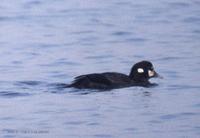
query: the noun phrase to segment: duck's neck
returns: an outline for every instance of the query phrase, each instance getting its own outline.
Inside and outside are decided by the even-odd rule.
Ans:
[[[134,83],[150,83],[148,78],[143,77],[135,75],[130,74],[129,77]]]

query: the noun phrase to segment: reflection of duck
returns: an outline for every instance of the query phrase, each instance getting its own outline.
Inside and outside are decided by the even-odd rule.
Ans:
[[[129,75],[125,75],[125,74],[113,72],[97,73],[83,75],[76,77],[74,81],[66,87],[72,87],[82,89],[84,88],[89,89],[109,89],[127,87],[136,86],[140,86],[147,87],[152,85],[149,81],[149,79],[155,77],[159,77],[159,76],[155,71],[151,62],[147,61],[142,61],[137,63],[133,66]]]

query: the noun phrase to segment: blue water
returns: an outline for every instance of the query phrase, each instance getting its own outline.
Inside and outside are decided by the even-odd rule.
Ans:
[[[45,0],[3,0],[0,4],[0,137],[5,138],[33,138],[37,137],[46,138],[52,137],[67,138],[75,138],[79,137],[84,138],[161,138],[199,138],[200,134],[200,33],[200,4],[199,0],[164,0],[160,1],[150,0],[147,1],[143,0],[98,0],[94,1],[90,0]],[[144,59],[152,61],[156,70],[165,78],[162,80],[152,79],[151,81],[159,84],[157,87],[151,88],[134,87],[119,89],[103,92],[85,90],[63,89],[62,84],[70,83],[74,77],[78,75],[96,72],[114,71],[128,74],[133,64]]]

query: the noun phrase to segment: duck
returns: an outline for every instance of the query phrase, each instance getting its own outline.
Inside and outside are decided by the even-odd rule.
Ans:
[[[149,61],[144,60],[139,62],[138,62],[132,66],[131,70],[129,74],[130,75],[122,74],[124,73],[112,72],[94,73],[82,75],[75,77],[71,84],[68,84],[67,87],[70,88],[70,87],[80,89],[104,89],[112,89],[128,87],[136,86],[147,87],[153,86],[156,84],[150,82],[149,79],[154,78],[164,78],[158,74],[154,69],[153,64]]]

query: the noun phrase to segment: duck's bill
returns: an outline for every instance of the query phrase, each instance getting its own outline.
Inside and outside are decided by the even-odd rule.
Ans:
[[[161,79],[163,79],[163,76],[159,75],[158,73],[154,71],[154,76],[153,77]]]
[[[151,77],[163,79],[163,77],[156,72],[154,71],[149,70],[148,74],[150,78]]]

